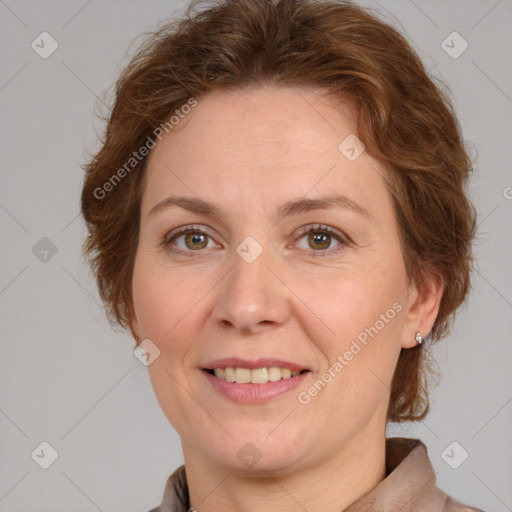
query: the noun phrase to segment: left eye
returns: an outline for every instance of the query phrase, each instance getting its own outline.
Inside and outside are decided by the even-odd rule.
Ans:
[[[307,237],[307,242],[309,246],[305,249],[313,248],[314,252],[318,252],[320,251],[325,252],[325,250],[330,248],[333,237],[339,242],[339,245],[343,245],[344,241],[342,237],[336,234],[333,230],[326,226],[309,227],[300,237],[299,240]]]

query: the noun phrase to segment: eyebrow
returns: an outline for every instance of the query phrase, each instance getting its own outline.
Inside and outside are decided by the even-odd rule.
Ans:
[[[329,195],[315,198],[301,198],[289,201],[283,204],[278,208],[276,218],[278,222],[285,218],[303,213],[311,210],[328,209],[344,209],[352,211],[369,219],[372,218],[371,214],[359,204],[344,195]],[[152,216],[158,212],[173,206],[177,206],[194,213],[220,217],[222,212],[219,206],[195,197],[171,196],[154,205],[148,213],[148,217]]]

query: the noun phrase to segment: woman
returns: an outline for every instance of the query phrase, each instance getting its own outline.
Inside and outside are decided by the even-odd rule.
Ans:
[[[397,31],[354,4],[337,2],[236,0],[213,3],[195,12],[193,3],[186,19],[167,24],[150,37],[120,76],[103,146],[87,166],[81,208],[89,230],[85,245],[112,321],[132,330],[137,354],[147,365],[153,388],[164,413],[181,437],[185,464],[169,477],[161,505],[151,512],[239,510],[378,511],[473,510],[439,490],[424,444],[418,439],[386,438],[387,422],[420,421],[428,412],[426,340],[436,342],[447,334],[453,315],[467,294],[476,216],[463,190],[471,168],[450,102],[428,77],[416,53]]]

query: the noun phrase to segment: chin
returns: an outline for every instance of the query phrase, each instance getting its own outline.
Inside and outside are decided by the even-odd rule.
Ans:
[[[288,452],[282,451],[271,453],[264,453],[253,445],[248,443],[234,456],[224,453],[217,453],[211,454],[213,461],[227,471],[230,471],[239,475],[254,477],[268,477],[270,472],[274,476],[286,473],[293,470],[297,463],[297,454],[292,455]]]
[[[237,432],[235,428],[231,429],[227,424],[227,429],[234,437],[224,436],[222,440],[214,441],[203,449],[209,451],[209,457],[213,463],[224,468],[225,470],[247,475],[256,476],[260,473],[267,478],[269,472],[275,475],[279,473],[285,473],[291,468],[295,467],[304,457],[304,452],[308,444],[303,433],[296,431],[291,432],[284,427],[281,432],[277,432],[280,427],[275,428],[278,423],[269,421],[261,424],[259,428],[241,429]],[[214,452],[210,451],[213,445],[216,448]]]

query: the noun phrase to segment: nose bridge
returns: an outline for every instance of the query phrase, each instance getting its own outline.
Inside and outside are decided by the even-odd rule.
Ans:
[[[269,268],[277,267],[268,244],[268,237],[246,236],[233,250],[231,257],[232,268],[225,277],[215,304],[213,315],[216,321],[225,325],[229,325],[242,332],[249,332],[256,331],[269,324],[280,324],[284,322],[289,314],[289,307],[286,289]]]

